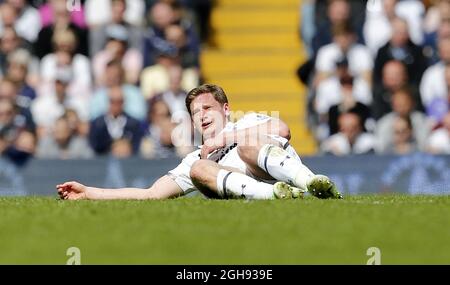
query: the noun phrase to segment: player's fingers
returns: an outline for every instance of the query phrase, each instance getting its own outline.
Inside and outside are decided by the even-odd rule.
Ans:
[[[70,181],[63,183],[62,186],[67,187],[71,187],[77,184],[77,182],[73,181]]]
[[[210,152],[210,148],[208,147],[203,147],[201,151],[201,157],[202,159],[206,159],[208,155]]]
[[[58,191],[58,195],[62,197],[64,192],[64,190],[60,190],[62,191]]]
[[[66,197],[67,200],[79,200],[79,197],[76,193],[70,192]]]
[[[56,186],[57,191],[58,190],[68,188],[62,184],[60,184]]]
[[[63,191],[61,190],[67,189],[67,186],[64,184],[60,184],[56,186],[56,189],[59,191]]]
[[[67,187],[72,187],[77,183],[73,181],[68,181],[70,182],[65,182],[63,185]]]
[[[77,188],[78,183],[73,181],[69,181],[71,182],[65,182],[64,185],[63,183],[61,188],[64,190],[69,190],[67,191],[74,190]]]

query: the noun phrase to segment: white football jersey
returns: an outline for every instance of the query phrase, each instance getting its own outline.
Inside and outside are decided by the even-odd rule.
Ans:
[[[197,190],[193,184],[190,175],[190,170],[195,161],[200,160],[201,146],[198,149],[188,154],[175,169],[168,172],[168,176],[172,178],[185,193],[188,193]],[[246,173],[246,165],[240,158],[237,152],[237,144],[235,143],[225,147],[216,151],[208,156],[208,159],[216,162],[220,165],[231,167],[238,169],[243,173]],[[235,123],[229,122],[221,132],[228,132],[250,128],[269,121],[271,117],[266,115],[254,113],[249,113]],[[288,144],[288,140],[279,136],[270,135],[275,139],[281,142],[285,149],[296,156],[295,150]]]

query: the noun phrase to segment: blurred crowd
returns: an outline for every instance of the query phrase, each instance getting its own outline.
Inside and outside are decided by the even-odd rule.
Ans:
[[[320,151],[325,154],[339,155],[373,153],[386,154],[405,154],[417,151],[428,152],[434,154],[450,154],[450,0],[314,0],[302,0],[301,5],[300,34],[309,58],[297,70],[298,77],[308,87],[308,122],[320,146]]]
[[[212,0],[8,0],[0,1],[0,153],[18,165],[22,165],[31,157],[51,159],[88,158],[98,155],[112,155],[123,158],[135,155],[151,158],[186,154],[190,149],[181,140],[191,138],[181,135],[174,139],[173,130],[191,128],[190,120],[184,117],[186,92],[200,84],[201,80],[199,57],[202,45],[207,44],[210,30],[209,22]]]
[[[18,165],[22,165],[31,157],[51,159],[80,159],[103,155],[112,155],[123,158],[137,155],[147,158],[182,156],[191,151],[192,125],[186,114],[184,101],[187,92],[202,82],[199,59],[202,45],[209,44],[211,30],[209,19],[214,0],[0,0],[0,153]],[[298,68],[298,77],[308,87],[308,123],[319,143],[321,152],[339,155],[368,153],[399,154],[421,151],[437,154],[450,154],[450,0],[302,0],[300,34],[309,59]]]

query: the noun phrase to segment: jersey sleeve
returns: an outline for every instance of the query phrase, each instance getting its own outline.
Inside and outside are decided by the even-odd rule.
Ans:
[[[255,113],[249,113],[239,120],[234,124],[234,130],[240,130],[253,127],[267,122],[271,119],[271,117],[263,114]]]
[[[193,184],[190,175],[190,171],[192,166],[194,162],[200,159],[200,150],[196,150],[185,157],[177,167],[172,170],[168,171],[168,176],[173,179],[178,186],[182,189],[185,194],[197,190]]]

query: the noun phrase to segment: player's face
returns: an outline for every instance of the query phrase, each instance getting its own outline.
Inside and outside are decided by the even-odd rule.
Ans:
[[[229,105],[226,103],[222,105],[222,104],[215,100],[214,96],[210,93],[206,93],[200,95],[193,100],[190,106],[192,119],[195,127],[202,135],[204,140],[211,138],[218,134],[224,128],[227,121],[227,115],[229,111]]]

